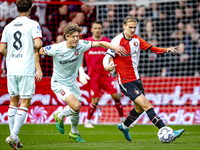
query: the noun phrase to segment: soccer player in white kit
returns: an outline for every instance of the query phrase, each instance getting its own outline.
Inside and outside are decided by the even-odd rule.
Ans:
[[[69,133],[69,137],[76,140],[78,142],[85,142],[81,137],[78,131],[79,113],[81,106],[82,99],[80,90],[78,84],[77,79],[78,71],[83,59],[83,53],[88,50],[92,47],[101,47],[110,48],[120,55],[124,54],[125,49],[120,46],[116,46],[111,44],[107,42],[96,42],[81,40],[79,40],[79,35],[83,29],[76,24],[70,24],[65,27],[64,32],[64,39],[66,40],[60,43],[47,46],[40,49],[39,52],[40,55],[46,55],[53,56],[53,75],[51,81],[51,88],[55,94],[68,104],[63,110],[54,114],[54,117],[58,131],[63,135],[65,131],[63,121],[64,117],[70,117],[71,123],[71,132]]]
[[[38,22],[32,20],[28,18],[31,11],[32,3],[33,5],[33,0],[17,0],[16,4],[20,16],[15,19],[4,28],[0,48],[0,52],[6,57],[7,77],[7,82],[8,90],[10,97],[10,103],[8,111],[8,119],[10,131],[11,135],[6,138],[6,142],[13,148],[11,149],[17,150],[23,146],[19,141],[18,134],[26,118],[26,115],[30,106],[32,96],[35,92],[35,67],[36,69],[36,80],[39,81],[42,79],[42,72],[39,63],[39,55],[34,53],[34,47],[39,50],[42,46],[42,33]],[[21,96],[21,101],[19,109],[18,104]]]

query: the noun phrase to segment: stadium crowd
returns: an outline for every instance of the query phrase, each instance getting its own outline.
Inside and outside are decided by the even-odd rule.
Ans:
[[[178,53],[172,57],[173,54],[165,54],[157,55],[153,53],[141,51],[139,69],[140,76],[163,76],[161,77],[170,76],[200,76],[200,3],[198,0],[188,1],[183,1],[159,3],[152,3],[148,6],[144,5],[136,5],[133,0],[133,4],[115,5],[96,5],[80,4],[80,1],[77,1],[79,5],[68,5],[66,0],[51,0],[51,2],[55,2],[55,4],[51,3],[37,3],[33,6],[30,18],[39,21],[42,29],[43,39],[43,44],[44,46],[63,41],[63,33],[65,25],[72,23],[76,23],[83,28],[83,30],[80,35],[80,39],[84,39],[92,35],[90,30],[91,28],[91,23],[98,20],[103,22],[103,35],[111,39],[121,32],[122,28],[122,19],[128,15],[133,16],[137,19],[138,23],[136,34],[154,46],[159,47],[163,47],[178,46]],[[18,16],[16,5],[10,0],[6,1],[0,1],[0,40],[4,26]],[[52,57],[42,55],[40,60],[43,73],[44,76],[52,76],[53,69]],[[5,78],[6,72],[6,64],[5,59],[1,54],[0,59],[0,76]],[[50,0],[40,0],[38,1],[50,2]]]

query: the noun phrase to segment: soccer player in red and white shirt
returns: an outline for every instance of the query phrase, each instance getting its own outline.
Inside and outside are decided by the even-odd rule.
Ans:
[[[145,111],[147,115],[152,122],[152,123],[156,125],[159,129],[165,126],[164,122],[162,120],[155,112],[151,104],[147,99],[144,92],[143,85],[139,77],[137,66],[139,61],[140,50],[147,50],[149,49],[157,54],[163,54],[161,53],[171,52],[176,53],[176,47],[164,48],[153,47],[147,42],[136,35],[135,34],[136,29],[137,25],[137,21],[131,16],[127,16],[124,20],[123,26],[124,32],[116,36],[111,42],[113,44],[124,47],[127,51],[127,55],[121,56],[118,55],[111,49],[108,50],[103,60],[104,67],[106,71],[111,71],[115,68],[116,70],[118,81],[121,91],[133,101],[135,106],[130,112],[124,123],[118,125],[118,129],[123,132],[125,138],[129,141],[131,141],[131,138],[129,134],[129,126]],[[184,132],[184,128],[180,130],[174,131],[174,140]],[[110,63],[110,58],[112,57],[114,63]]]
[[[83,67],[79,67],[79,79],[81,83],[85,84],[87,83],[87,79],[90,79],[90,94],[92,98],[92,101],[89,106],[87,119],[86,119],[85,123],[85,127],[88,128],[93,128],[92,124],[91,123],[91,119],[100,99],[100,92],[102,88],[106,93],[111,94],[111,95],[115,102],[115,106],[119,114],[121,122],[124,122],[125,118],[123,112],[123,110],[122,105],[120,101],[120,97],[118,93],[114,83],[114,79],[111,77],[111,73],[110,72],[105,70],[102,63],[103,59],[106,54],[107,49],[102,47],[94,47],[90,49],[84,54],[88,72],[88,76],[87,74],[85,74]],[[91,33],[94,35],[84,40],[95,41],[102,41],[111,42],[111,40],[101,35],[102,33],[102,23],[98,21],[96,21],[92,23]]]

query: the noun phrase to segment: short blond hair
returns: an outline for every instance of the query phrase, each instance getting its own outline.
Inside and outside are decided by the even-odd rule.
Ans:
[[[136,22],[137,24],[137,20],[132,16],[128,16],[124,18],[123,24],[125,24],[125,25],[129,22]]]
[[[82,32],[83,28],[78,26],[77,24],[70,24],[66,25],[66,26],[64,30],[64,34],[63,34],[65,41],[66,39],[65,35],[66,37],[66,35],[69,36],[73,34],[74,32],[78,32],[80,34]]]

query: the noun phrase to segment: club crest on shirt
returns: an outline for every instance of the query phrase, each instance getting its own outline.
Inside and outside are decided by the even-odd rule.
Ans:
[[[136,93],[134,94],[139,94],[139,91],[137,90],[133,91]]]
[[[79,55],[79,51],[78,50],[74,52],[76,56]]]
[[[65,91],[63,90],[62,89],[60,93],[62,93],[60,94],[64,96],[65,95]]]
[[[138,46],[138,42],[135,41],[134,44],[134,46]]]

